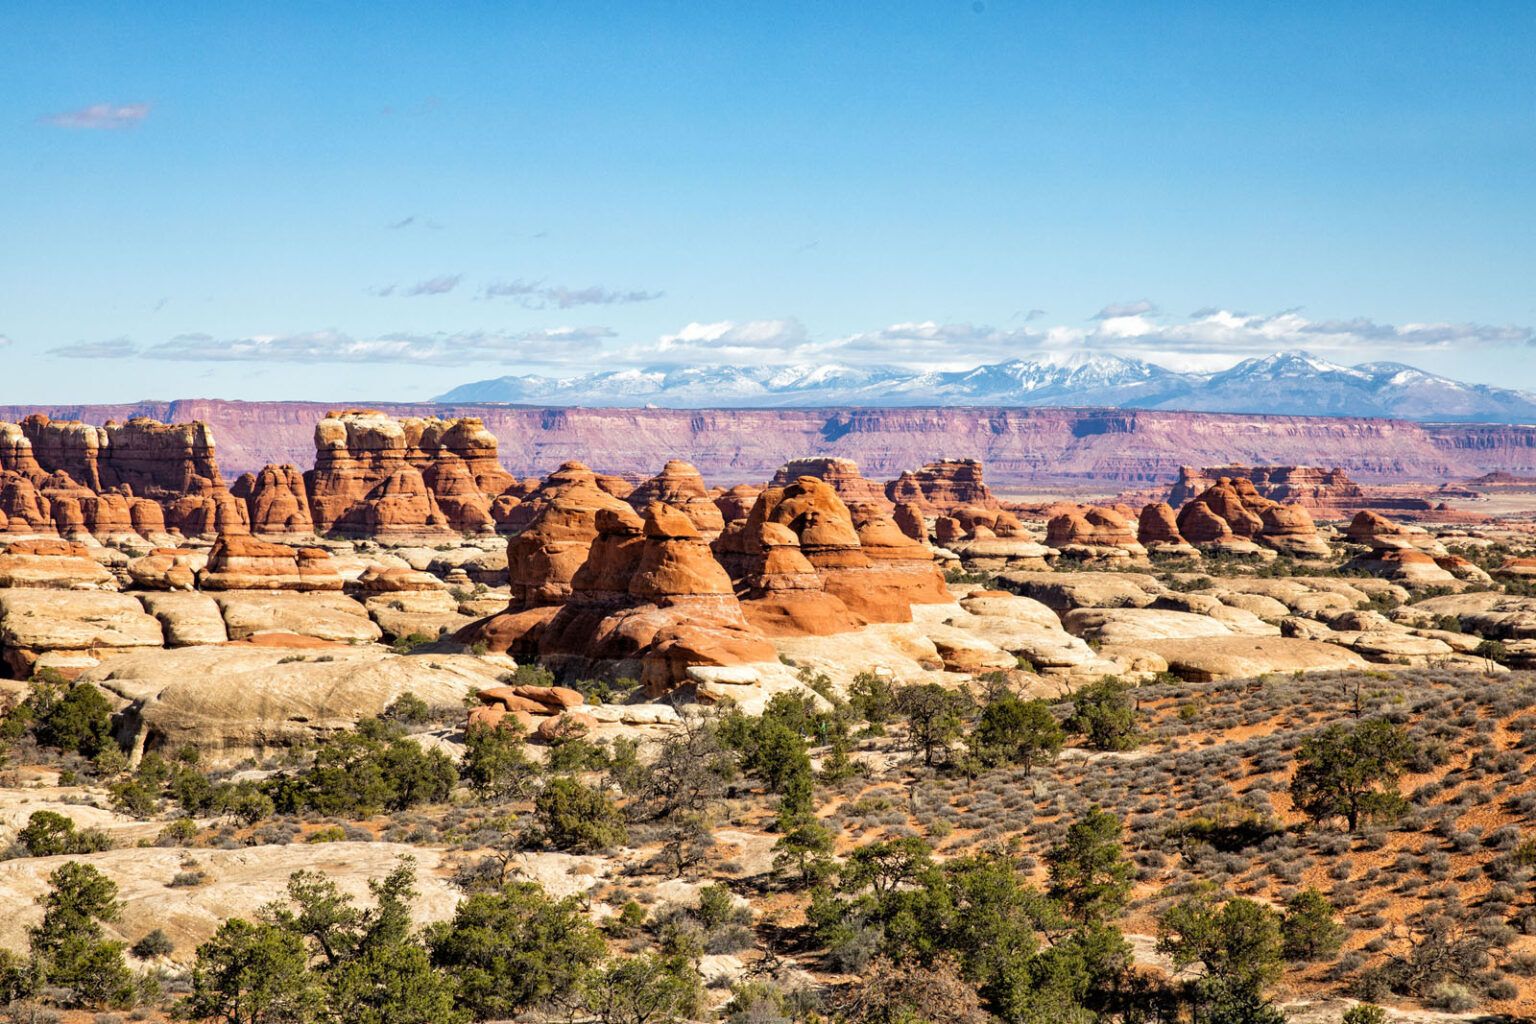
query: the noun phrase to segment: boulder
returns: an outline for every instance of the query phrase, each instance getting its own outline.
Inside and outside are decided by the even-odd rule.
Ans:
[[[143,647],[161,648],[164,638],[160,623],[145,612],[138,600],[127,594],[93,591],[73,591],[46,589],[0,589],[0,651],[14,676],[25,678],[39,654],[52,651],[104,652]]]
[[[189,591],[196,588],[197,576],[208,564],[208,552],[195,549],[158,548],[147,554],[130,562],[128,566],[128,573],[135,587],[146,590],[163,591]]]
[[[241,640],[265,633],[306,636],[320,640],[345,643],[368,643],[381,639],[382,631],[370,618],[365,607],[351,598],[338,593],[300,593],[277,591],[223,591],[212,595],[223,615],[230,639]]]
[[[225,643],[229,638],[222,613],[216,601],[207,594],[183,592],[151,592],[136,595],[147,612],[158,620],[162,625],[166,646],[179,647]]]
[[[1164,660],[1175,675],[1193,681],[1252,678],[1268,673],[1300,673],[1363,669],[1369,666],[1363,656],[1335,644],[1290,637],[1227,636],[1191,639],[1172,639],[1143,641],[1131,649],[1155,655]],[[1119,650],[1106,645],[1100,653],[1110,656]]]
[[[293,645],[285,641],[280,644],[228,643],[118,656],[83,677],[126,703],[125,730],[132,736],[134,751],[173,750],[189,744],[221,761],[314,740],[353,726],[361,719],[377,715],[402,694],[411,693],[432,705],[458,705],[466,695],[491,683],[498,668],[471,656],[430,654],[400,656],[379,647]]]

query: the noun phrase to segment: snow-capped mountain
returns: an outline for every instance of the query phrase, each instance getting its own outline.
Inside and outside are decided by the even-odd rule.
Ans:
[[[1461,382],[1398,363],[1382,362],[1345,366],[1299,351],[1248,359],[1218,373],[1190,373],[1168,369],[1139,359],[1106,353],[1084,353],[1041,359],[1019,359],[957,371],[917,371],[896,367],[856,367],[845,365],[670,367],[600,371],[564,378],[530,375],[501,377],[462,385],[436,398],[438,402],[637,407],[651,405],[668,407],[949,406],[1089,406],[1298,415],[1374,416],[1433,421],[1536,422],[1536,394]]]

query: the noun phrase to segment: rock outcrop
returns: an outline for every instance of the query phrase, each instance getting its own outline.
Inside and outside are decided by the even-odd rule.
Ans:
[[[1180,532],[1176,515],[1168,503],[1156,502],[1145,505],[1138,516],[1137,540],[1152,554],[1174,557],[1189,557],[1198,555],[1198,551],[1184,537]],[[1221,530],[1215,523],[1201,523],[1202,528]]]
[[[1230,480],[1247,479],[1258,495],[1275,502],[1297,504],[1312,509],[1332,510],[1361,503],[1366,499],[1362,488],[1340,468],[1326,469],[1313,466],[1258,466],[1226,465],[1199,469],[1189,466],[1179,466],[1178,478],[1168,494],[1168,503],[1175,507],[1181,506],[1225,478]]]
[[[314,522],[318,531],[346,536],[365,536],[446,533],[451,527],[418,468],[406,459],[410,447],[405,424],[375,411],[349,410],[328,417],[315,426],[316,467],[305,475]]]
[[[639,667],[636,674],[651,695],[659,695],[689,682],[688,669],[699,666],[728,666],[773,661],[777,654],[747,622],[730,579],[691,520],[676,508],[654,501],[645,509],[637,537],[633,515],[615,512],[600,517],[601,535],[591,547],[591,557],[574,579],[570,598],[540,632],[539,653],[553,665],[587,668],[604,675],[623,671],[626,666]]]
[[[769,482],[769,487],[787,487],[802,478],[815,478],[823,481],[847,504],[869,504],[887,511],[893,506],[880,484],[861,475],[858,464],[851,459],[827,457],[808,457],[789,461],[780,467]]]
[[[905,536],[888,517],[864,520],[879,527],[868,534],[874,542],[870,553],[865,551],[852,512],[828,482],[808,475],[782,487],[771,486],[763,491],[746,522],[745,536],[759,523],[775,523],[788,527],[797,537],[802,554],[822,578],[825,591],[839,598],[855,616],[865,622],[910,622],[912,604],[945,604],[952,600],[944,584],[943,577],[925,546]],[[727,542],[719,546],[726,558],[736,553]]]
[[[313,534],[315,527],[311,513],[303,474],[293,465],[269,466],[254,476],[242,476],[231,489],[233,494],[247,502],[252,532],[262,536],[273,535]]]
[[[343,580],[329,552],[318,548],[298,548],[260,541],[250,537],[221,535],[209,553],[206,567],[197,574],[199,588],[212,591],[234,590],[245,591],[269,590],[308,591],[340,591],[343,586]]]
[[[826,592],[820,575],[801,550],[798,536],[785,524],[760,520],[747,529],[739,540],[745,559],[745,568],[738,589],[743,611],[750,623],[767,636],[829,635],[852,631],[859,623],[840,598]]]
[[[636,510],[643,510],[653,502],[660,502],[683,512],[701,533],[710,539],[719,534],[726,521],[721,510],[711,496],[699,471],[691,464],[682,460],[669,460],[659,474],[635,487],[624,499]]]
[[[1065,556],[1089,560],[1124,561],[1145,559],[1147,552],[1137,538],[1137,534],[1125,517],[1115,510],[1094,506],[1086,506],[1053,516],[1047,523],[1046,545],[1056,549]]]
[[[236,533],[248,528],[243,506],[230,493],[219,472],[211,433],[203,423],[165,424],[137,416],[125,424],[89,425],[74,421],[55,421],[44,415],[30,415],[17,424],[0,424],[0,529],[13,533],[55,533],[67,537],[125,541],[137,536],[163,538],[168,527],[189,536],[208,536],[220,530]]]
[[[1259,547],[1305,559],[1327,558],[1332,551],[1319,535],[1309,513],[1300,505],[1280,503],[1261,496],[1248,478],[1223,477],[1182,506],[1175,523],[1177,531],[1187,542],[1199,548],[1244,555],[1260,553]]]
[[[714,501],[721,514],[723,523],[728,524],[737,520],[746,518],[762,489],[748,484],[738,484],[714,496]]]
[[[894,503],[911,503],[929,515],[944,513],[959,507],[972,507],[996,509],[1000,506],[983,480],[982,462],[972,459],[931,462],[914,471],[906,471],[885,486],[885,496]]]
[[[514,510],[520,514],[513,522],[529,516],[525,527],[508,548],[511,609],[520,610],[559,605],[571,595],[573,578],[585,562],[599,533],[597,518],[603,510],[635,517],[629,505],[598,485],[597,475],[583,463],[567,461]]]

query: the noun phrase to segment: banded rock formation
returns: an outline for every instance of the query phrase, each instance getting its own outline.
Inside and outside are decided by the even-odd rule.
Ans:
[[[1267,549],[1302,558],[1326,558],[1332,551],[1318,535],[1310,515],[1303,506],[1282,504],[1262,496],[1249,479],[1222,477],[1182,507],[1176,521],[1177,532],[1184,540],[1198,548],[1248,555],[1260,554]]]
[[[867,504],[889,511],[892,506],[880,484],[861,475],[858,464],[851,459],[826,457],[809,457],[792,460],[780,467],[769,482],[769,487],[787,487],[802,478],[815,478],[823,481],[847,504]]]
[[[960,460],[945,460],[929,463],[914,471],[906,471],[885,486],[885,494],[890,501],[911,503],[927,514],[937,514],[961,507],[996,509],[1001,507],[984,482],[981,462],[973,459]]]

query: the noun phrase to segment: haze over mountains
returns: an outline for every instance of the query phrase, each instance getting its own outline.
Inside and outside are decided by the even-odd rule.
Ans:
[[[438,397],[437,401],[578,406],[703,408],[707,407],[938,406],[1080,406],[1294,415],[1320,415],[1462,422],[1536,422],[1536,393],[1461,382],[1391,361],[1344,366],[1299,350],[1245,360],[1219,373],[1176,371],[1136,358],[1104,353],[1015,360],[949,372],[844,365],[671,367],[598,371],[565,378],[530,375],[500,377],[464,384]]]

